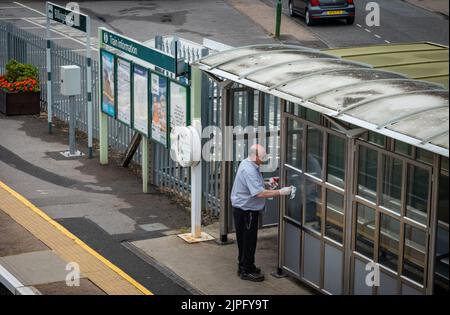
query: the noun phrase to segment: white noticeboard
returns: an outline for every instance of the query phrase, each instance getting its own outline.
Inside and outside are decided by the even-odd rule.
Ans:
[[[188,98],[187,91],[187,87],[180,84],[174,82],[170,82],[170,123],[172,130],[176,127],[183,127],[187,126],[187,96]]]
[[[133,106],[133,128],[137,131],[143,134],[148,137],[149,127],[149,113],[148,74],[148,70],[142,67],[135,65],[134,68],[134,78],[133,95],[134,99]]]
[[[167,78],[153,73],[151,75],[152,108],[152,139],[160,143],[166,148],[168,144],[167,142],[168,137],[167,114],[167,85],[168,83]]]
[[[130,126],[131,126],[131,62],[118,58],[117,62],[117,116],[118,120]]]

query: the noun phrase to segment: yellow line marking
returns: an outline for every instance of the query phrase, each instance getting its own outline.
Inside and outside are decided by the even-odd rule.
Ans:
[[[145,295],[153,295],[153,293],[147,289],[123,271],[108,260],[98,253],[69,231],[61,225],[51,218],[45,213],[30,202],[24,197],[5,184],[0,180],[0,188],[2,188],[16,199],[58,230],[67,237],[72,240],[78,245],[90,254],[99,260],[109,268],[135,287],[141,292]]]

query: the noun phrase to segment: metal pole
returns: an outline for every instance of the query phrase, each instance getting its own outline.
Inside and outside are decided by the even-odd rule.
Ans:
[[[148,193],[149,172],[149,164],[148,143],[148,138],[144,136],[143,135],[141,143],[142,147],[141,146],[142,151],[141,155],[142,163],[142,177],[143,193]]]
[[[229,218],[230,208],[229,195],[231,174],[232,160],[229,159],[229,155],[232,155],[233,145],[233,139],[228,137],[225,126],[230,125],[230,112],[232,111],[231,104],[231,98],[232,94],[229,86],[222,89],[222,115],[221,119],[222,139],[222,157],[220,179],[220,199],[221,203],[220,208],[220,237],[219,244],[229,244],[228,236],[229,230]]]
[[[201,222],[202,200],[202,161],[191,168],[191,229],[192,237],[197,238],[201,238]],[[196,66],[192,67],[191,86],[191,116],[193,119],[193,124],[201,136],[202,130],[201,116],[202,96],[202,71]]]
[[[91,21],[89,16],[87,16],[87,34],[86,47],[87,69],[87,97],[88,101],[87,112],[88,136],[88,158],[92,160],[93,154],[93,102],[92,93],[93,89],[92,74],[92,62],[91,39]]]
[[[99,69],[98,73],[99,73],[98,81],[99,81],[98,87],[99,121],[99,135],[100,157],[100,161],[101,165],[108,165],[108,120],[107,115],[102,112],[101,107],[102,109],[101,98],[102,92],[101,87],[102,85],[100,81],[101,79],[101,75],[102,69]],[[100,62],[101,58],[101,48],[103,48],[103,29],[99,27],[98,32],[99,48],[98,59]]]
[[[49,16],[49,4],[50,3],[46,2],[46,37],[47,47],[46,51],[47,65],[47,102],[48,124],[48,130],[50,135],[52,132],[52,114],[53,116],[52,109],[52,75],[51,52],[51,42],[50,38],[51,38],[50,30],[51,24]]]
[[[344,236],[344,277],[343,294],[347,295],[351,294],[351,288],[352,286],[350,282],[351,276],[351,260],[352,248],[351,244],[354,227],[352,223],[353,211],[353,194],[355,182],[354,169],[355,171],[355,163],[358,163],[358,159],[356,156],[356,144],[354,136],[348,136],[346,145],[347,151],[345,192],[346,195],[345,200],[345,208],[344,215],[345,221],[344,225],[345,229]]]
[[[436,258],[436,245],[438,226],[438,222],[439,202],[440,182],[441,168],[442,158],[436,154],[434,156],[433,170],[431,210],[430,213],[430,225],[429,229],[430,233],[428,240],[429,240],[428,253],[428,268],[426,286],[426,294],[431,296],[434,292],[434,278]]]
[[[75,127],[76,121],[76,112],[75,107],[76,101],[75,96],[69,96],[69,147],[70,155],[73,156],[76,154],[76,133],[75,135],[76,129],[76,125]]]
[[[275,37],[280,37],[281,26],[282,8],[282,0],[278,0],[276,7],[276,20],[275,33]]]

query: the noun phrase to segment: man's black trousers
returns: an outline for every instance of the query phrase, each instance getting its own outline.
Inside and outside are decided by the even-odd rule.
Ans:
[[[255,268],[255,255],[257,243],[258,227],[259,211],[244,211],[237,208],[233,208],[233,212],[236,232],[237,241],[239,252],[238,258],[239,266],[241,270],[249,273],[254,272]]]

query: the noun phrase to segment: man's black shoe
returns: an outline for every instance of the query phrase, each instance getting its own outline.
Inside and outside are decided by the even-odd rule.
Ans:
[[[248,273],[244,271],[242,272],[241,273],[240,277],[242,280],[246,280],[254,282],[261,282],[265,280],[265,276],[260,273]]]
[[[261,269],[257,267],[254,267],[254,270],[251,272],[254,273],[261,274]],[[238,267],[237,275],[240,276],[242,272],[242,268],[240,267]]]

